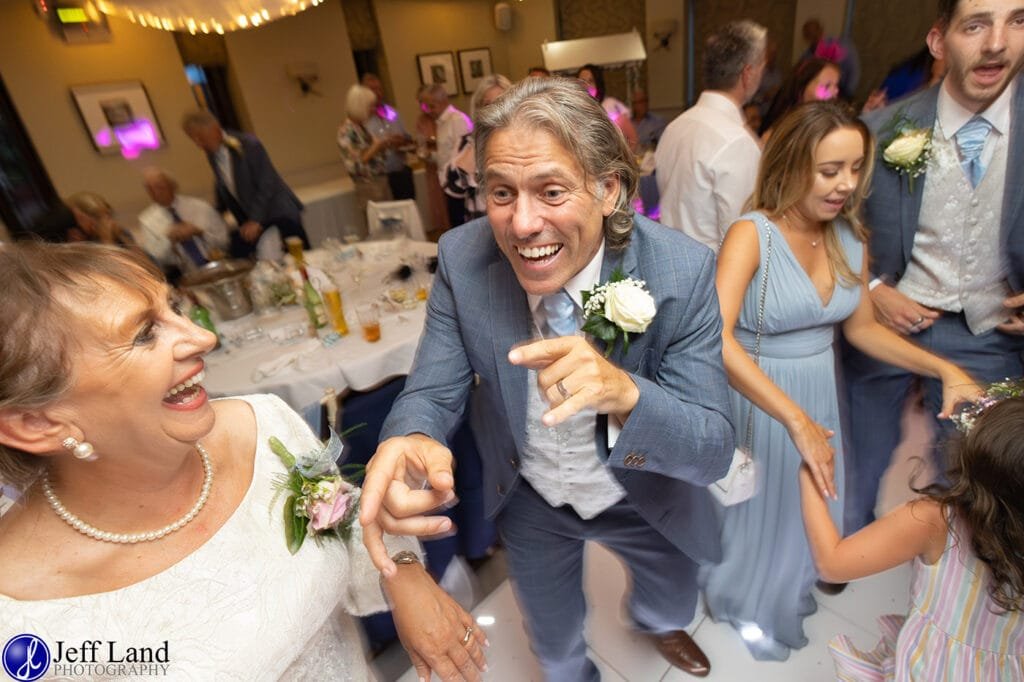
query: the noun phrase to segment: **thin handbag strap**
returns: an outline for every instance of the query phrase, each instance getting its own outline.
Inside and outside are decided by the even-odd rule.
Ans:
[[[772,251],[772,231],[771,226],[765,219],[766,235],[766,252],[760,287],[757,315],[754,354],[755,363],[759,365],[765,310],[766,295],[767,291],[769,269]],[[745,448],[748,453],[752,450],[753,430],[753,402],[748,400],[749,404],[745,438]]]

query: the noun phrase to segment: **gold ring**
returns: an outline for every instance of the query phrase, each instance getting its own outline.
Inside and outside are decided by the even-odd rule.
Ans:
[[[474,630],[472,626],[467,626],[466,629],[465,634],[462,640],[462,645],[468,645],[472,637],[472,634]]]
[[[555,385],[563,400],[568,400],[572,395],[565,387],[562,380],[558,380]]]
[[[923,323],[924,319],[923,316],[921,316],[915,321],[914,326],[918,326]]]

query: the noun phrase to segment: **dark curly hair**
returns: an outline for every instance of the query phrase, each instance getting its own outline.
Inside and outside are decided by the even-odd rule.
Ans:
[[[969,532],[973,553],[990,568],[991,576],[988,593],[996,604],[1007,611],[1024,611],[1024,398],[1007,398],[989,408],[979,416],[970,432],[953,443],[950,452],[950,467],[947,473],[949,484],[934,484],[914,490],[925,495],[941,505],[949,522],[955,515]]]

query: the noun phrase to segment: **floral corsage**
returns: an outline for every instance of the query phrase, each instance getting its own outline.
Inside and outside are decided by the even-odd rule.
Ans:
[[[290,553],[295,554],[300,549],[307,536],[313,536],[316,541],[326,538],[348,539],[357,516],[361,490],[346,478],[336,463],[343,447],[341,439],[332,429],[330,438],[325,445],[299,456],[294,456],[276,436],[269,439],[270,448],[283,462],[289,472],[277,476],[274,484],[279,494],[288,494],[284,506],[285,539]],[[345,469],[362,470],[361,465],[353,465]]]
[[[623,351],[627,353],[629,346],[629,333],[637,334],[645,332],[657,312],[653,296],[646,290],[644,281],[626,277],[621,270],[616,269],[606,283],[595,285],[591,290],[582,292],[583,314],[584,318],[583,331],[606,342],[605,358],[612,353],[616,341],[621,334],[623,344]]]
[[[882,157],[885,164],[899,174],[907,176],[909,192],[913,193],[914,179],[924,173],[931,154],[932,144],[932,129],[919,126],[900,109],[880,131],[879,138],[885,140],[882,145]]]
[[[952,415],[951,419],[962,433],[967,434],[972,430],[977,419],[988,409],[1002,400],[1009,398],[1016,398],[1024,396],[1024,379],[1008,379],[990,384],[983,397],[974,402],[968,404],[956,414]]]

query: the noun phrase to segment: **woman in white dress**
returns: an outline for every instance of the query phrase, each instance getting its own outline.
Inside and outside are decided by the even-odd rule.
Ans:
[[[267,445],[274,435],[296,454],[312,450],[318,443],[298,416],[272,395],[210,402],[202,386],[203,356],[215,344],[213,335],[194,325],[168,302],[168,290],[151,264],[122,250],[102,246],[25,244],[0,247],[0,476],[21,498],[0,520],[0,662],[19,679],[75,677],[84,679],[141,678],[156,674],[174,679],[366,679],[369,675],[350,616],[386,609],[383,592],[391,599],[400,634],[423,678],[433,670],[445,679],[479,680],[484,639],[469,616],[441,591],[418,563],[414,540],[391,537],[389,549],[399,557],[397,571],[383,579],[374,571],[361,544],[358,522],[347,540],[306,541],[293,556],[285,543],[285,495],[276,494],[275,480],[287,470]]]

